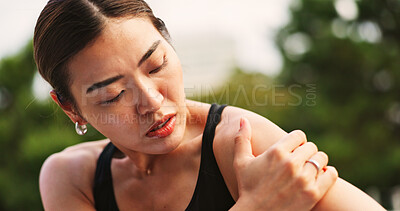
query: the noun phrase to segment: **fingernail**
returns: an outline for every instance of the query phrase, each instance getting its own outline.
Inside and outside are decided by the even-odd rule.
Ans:
[[[240,131],[242,129],[244,122],[243,118],[240,118]]]

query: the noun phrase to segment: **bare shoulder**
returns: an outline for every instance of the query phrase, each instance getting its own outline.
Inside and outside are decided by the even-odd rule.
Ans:
[[[244,117],[248,119],[252,129],[252,136],[251,138],[253,153],[256,156],[262,153],[286,134],[287,133],[275,124],[266,118],[253,112],[233,106],[229,106],[224,109],[221,118],[221,122],[217,125],[213,147],[216,160],[229,190],[234,199],[237,199],[238,195],[237,188],[237,181],[235,176],[233,167],[234,145],[234,139],[240,127],[240,118]]]
[[[46,210],[51,210],[62,207],[66,209],[78,208],[81,209],[86,206],[93,207],[93,200],[92,191],[94,174],[98,157],[101,152],[109,140],[102,140],[100,141],[86,142],[69,147],[60,152],[54,154],[48,157],[44,163],[41,169],[39,181],[40,189],[43,205]]]
[[[249,120],[252,129],[251,142],[254,156],[256,156],[267,150],[272,145],[281,139],[287,133],[267,119],[250,111],[230,106],[223,111],[221,122],[217,127],[213,148],[216,159],[222,175],[229,190],[234,199],[237,200],[238,196],[238,191],[237,182],[233,166],[234,146],[234,140],[240,125],[240,118],[245,117]],[[339,178],[336,182],[312,210],[384,210],[379,204],[353,185]]]
[[[221,118],[221,123],[217,126],[215,143],[216,145],[220,144],[223,145],[228,144],[233,146],[234,142],[233,141],[236,134],[239,129],[240,125],[240,118],[244,117],[248,119],[250,123],[252,130],[252,140],[253,154],[258,155],[264,152],[268,148],[275,143],[287,133],[278,126],[266,118],[262,116],[251,111],[236,107],[232,106],[229,106],[225,108]]]

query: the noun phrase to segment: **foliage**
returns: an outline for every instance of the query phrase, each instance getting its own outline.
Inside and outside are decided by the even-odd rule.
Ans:
[[[265,76],[238,71],[232,77],[229,84],[219,90],[197,98],[204,101],[226,103],[249,109],[267,117],[287,131],[302,129],[307,133],[308,137],[330,156],[330,164],[338,168],[341,177],[365,190],[370,186],[378,187],[383,197],[381,203],[390,209],[389,196],[392,187],[400,185],[400,70],[400,2],[392,0],[372,1],[373,0],[355,1],[359,16],[352,19],[341,17],[335,6],[338,1],[301,0],[293,2],[291,9],[292,18],[289,24],[277,33],[276,42],[284,57],[284,68],[278,78],[272,80]],[[240,87],[245,87],[245,93],[237,99],[232,97],[243,91]],[[259,103],[261,99],[269,99],[268,103]],[[255,100],[248,100],[257,92]],[[265,90],[257,89],[264,84]]]
[[[388,0],[378,1],[365,0],[355,2],[358,9],[358,17],[348,20],[341,16],[334,2],[329,1],[305,0],[300,2],[301,6],[292,9],[293,20],[284,28],[280,31],[277,42],[285,58],[285,66],[280,78],[281,82],[288,86],[295,84],[314,84],[317,88],[317,98],[315,107],[299,107],[285,118],[290,119],[296,118],[299,113],[307,113],[307,117],[297,122],[287,122],[280,124],[286,128],[291,129],[298,127],[304,128],[310,136],[320,147],[331,155],[331,163],[337,166],[342,177],[363,188],[373,185],[384,190],[400,184],[400,159],[394,159],[399,157],[400,144],[399,97],[400,63],[399,59],[400,55],[400,22],[400,2]],[[294,54],[288,45],[293,35],[301,35],[307,39],[299,42],[308,42],[309,48],[303,53]],[[307,98],[307,92],[301,94],[303,98]]]
[[[63,112],[53,103],[49,101],[44,103],[37,102],[32,93],[32,82],[36,67],[33,57],[32,45],[30,41],[25,48],[18,54],[1,60],[0,65],[0,175],[0,210],[42,210],[38,185],[38,179],[40,168],[45,159],[51,154],[60,151],[66,147],[83,141],[89,139],[98,139],[102,136],[95,132],[91,132],[88,137],[81,138],[74,132],[73,125]]]
[[[219,88],[200,93],[192,99],[208,102],[226,103],[251,110],[268,118],[287,131],[302,129],[307,133],[309,139],[330,155],[330,164],[336,166],[341,176],[362,189],[372,186],[378,187],[384,195],[390,192],[390,188],[400,184],[400,98],[399,94],[400,66],[400,22],[400,2],[395,0],[374,1],[370,0],[356,1],[358,17],[348,20],[341,18],[335,9],[335,1],[307,0],[298,0],[291,9],[292,21],[278,33],[276,40],[284,58],[284,68],[279,77],[274,79],[258,73],[247,73],[238,69],[234,71],[227,84]],[[52,102],[38,102],[32,93],[32,82],[35,72],[35,66],[32,54],[32,45],[30,41],[19,54],[0,60],[0,210],[42,210],[38,188],[38,177],[41,166],[46,157],[68,146],[84,141],[102,138],[93,128],[89,128],[90,133],[83,137],[74,134],[73,125],[63,112]],[[384,197],[383,204],[390,207]]]

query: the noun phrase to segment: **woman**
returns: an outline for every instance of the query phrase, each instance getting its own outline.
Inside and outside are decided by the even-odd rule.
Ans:
[[[42,168],[40,178],[40,189],[44,206],[46,210],[203,210],[305,210],[382,209],[377,203],[353,186],[340,179],[336,181],[337,173],[333,167],[327,167],[327,156],[318,150],[314,144],[307,142],[304,133],[297,131],[288,134],[266,119],[251,112],[237,108],[207,104],[186,100],[183,90],[182,71],[178,58],[169,42],[168,32],[163,22],[155,17],[145,2],[137,0],[55,0],[49,2],[41,13],[35,29],[34,42],[35,59],[41,74],[53,87],[51,97],[64,111],[75,125],[77,133],[83,135],[86,131],[85,125],[90,124],[109,139],[85,143],[70,147],[48,158]]]

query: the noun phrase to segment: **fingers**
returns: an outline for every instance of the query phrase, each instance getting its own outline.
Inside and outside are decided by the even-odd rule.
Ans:
[[[234,161],[237,165],[238,164],[243,162],[249,159],[254,157],[252,153],[252,148],[250,140],[251,140],[251,129],[249,121],[245,118],[241,118],[240,121],[240,128],[235,138],[234,160]]]
[[[317,147],[314,143],[310,142],[306,142],[306,143],[300,146],[293,151],[293,157],[298,163],[302,164],[306,162],[306,160],[310,159],[312,156],[318,152],[318,148]]]
[[[326,153],[320,151],[316,153],[309,159],[307,159],[313,162],[308,162],[306,161],[303,168],[303,172],[308,175],[317,177],[321,171],[325,168],[328,163],[328,157],[326,154]],[[318,170],[316,165],[318,165],[319,169]],[[314,162],[316,163],[313,163]]]
[[[289,152],[293,152],[296,148],[303,144],[307,142],[306,136],[304,132],[300,130],[296,130],[291,132],[282,138],[277,144],[285,150]]]
[[[316,184],[320,191],[320,193],[326,193],[329,188],[335,183],[338,177],[338,174],[337,169],[331,166],[327,166],[325,171],[324,171],[317,177]]]

